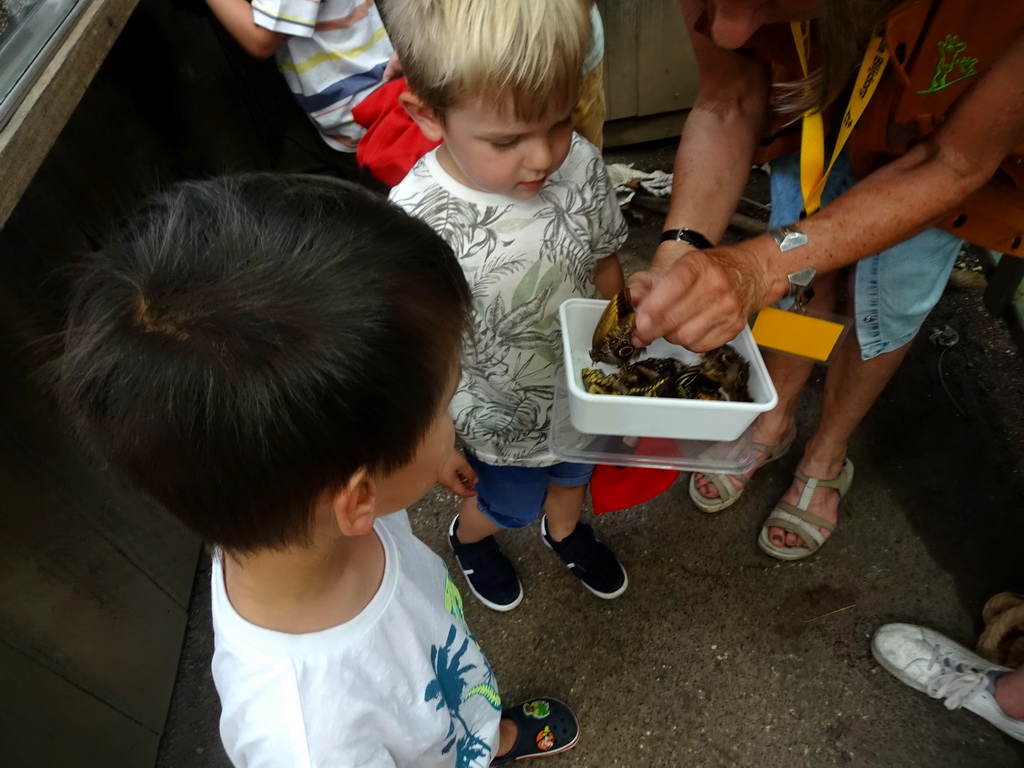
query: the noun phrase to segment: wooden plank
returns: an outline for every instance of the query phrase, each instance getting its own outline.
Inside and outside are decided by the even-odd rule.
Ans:
[[[635,4],[637,24],[636,36],[637,44],[636,84],[637,96],[637,115],[644,116],[692,108],[696,94],[698,78],[695,61],[678,0],[637,0]]]
[[[187,609],[200,542],[186,527],[150,498],[132,489],[116,474],[107,470],[68,434],[55,403],[36,386],[12,373],[0,386],[2,394],[0,440],[13,447],[16,464],[43,480],[49,493],[61,507],[77,515],[98,536],[104,539],[182,610]]]
[[[619,147],[640,143],[679,137],[687,112],[675,112],[649,116],[621,119],[604,123],[604,140],[605,148]]]
[[[0,641],[156,733],[161,732],[170,700],[187,612],[92,525],[86,500],[74,508],[52,489],[61,483],[61,478],[39,473],[20,460],[20,450],[0,433],[0,527],[5,532],[0,544]],[[47,709],[36,714],[47,719]]]
[[[2,227],[72,112],[124,25],[138,0],[91,0],[89,6],[82,12],[64,41],[12,117],[10,122],[0,133],[0,175],[4,179],[0,189],[0,227]]]
[[[637,112],[637,64],[638,48],[636,7],[633,0],[598,0],[597,4],[602,17],[605,38],[604,79],[607,111],[606,120],[635,116]]]
[[[60,766],[64,768],[135,768],[154,765],[159,735],[123,715],[51,671],[0,643],[0,684],[6,705],[0,709],[0,734],[3,764],[9,766]]]

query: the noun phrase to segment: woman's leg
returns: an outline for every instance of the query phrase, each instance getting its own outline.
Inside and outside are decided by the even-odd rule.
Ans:
[[[763,355],[768,372],[778,394],[779,402],[775,408],[759,417],[753,424],[752,441],[767,446],[775,446],[787,438],[795,423],[795,413],[801,392],[814,367],[814,363],[811,359],[766,350]],[[809,308],[824,311],[833,311],[837,301],[837,290],[841,277],[835,274],[824,275],[816,284],[814,299],[808,303]],[[694,477],[697,490],[705,499],[716,499],[719,495],[717,488],[704,474],[698,472]],[[746,478],[751,478],[767,457],[763,455],[758,457],[753,467],[745,473]],[[743,487],[738,479],[730,478],[726,482],[731,482],[738,489]]]
[[[859,344],[854,334],[849,334],[826,375],[824,396],[818,427],[807,443],[799,468],[810,477],[826,480],[835,478],[841,471],[849,439],[901,363],[910,347],[910,343],[866,361],[861,359]],[[807,510],[833,523],[837,522],[839,495],[837,490],[822,488],[815,491]],[[804,546],[803,539],[779,528],[770,528],[769,540],[777,546]],[[796,505],[804,488],[804,482],[796,478],[781,500]],[[829,532],[819,529],[827,537]]]

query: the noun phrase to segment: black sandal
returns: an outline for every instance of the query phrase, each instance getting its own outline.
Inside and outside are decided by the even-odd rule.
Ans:
[[[556,754],[570,749],[577,743],[580,733],[578,721],[567,705],[555,699],[547,698],[537,698],[502,710],[502,719],[508,718],[516,724],[518,730],[515,742],[509,751],[493,759],[490,766],[499,766],[522,760]]]

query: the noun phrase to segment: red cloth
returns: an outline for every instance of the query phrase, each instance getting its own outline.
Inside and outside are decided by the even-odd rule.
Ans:
[[[594,514],[602,514],[635,506],[656,497],[669,488],[681,472],[676,470],[670,470],[627,466],[597,465],[592,476],[590,487]],[[653,456],[677,456],[674,441],[656,438],[640,438],[635,451],[638,455]]]
[[[399,102],[399,95],[409,89],[403,76],[387,82],[354,107],[352,114],[355,121],[368,130],[357,145],[356,157],[359,166],[367,169],[376,178],[389,186],[394,186],[403,179],[419,158],[440,144],[425,137],[417,125],[413,122]]]

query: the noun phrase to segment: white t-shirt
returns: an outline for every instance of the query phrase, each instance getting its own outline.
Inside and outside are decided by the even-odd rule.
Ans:
[[[422,768],[487,767],[496,748],[500,703],[491,667],[464,623],[461,598],[442,560],[413,535],[405,511],[376,520],[375,528],[386,554],[385,574],[376,595],[361,613],[344,624],[319,632],[294,635],[264,629],[247,622],[234,611],[225,591],[220,557],[213,558],[212,601],[215,648],[212,671],[222,705],[221,736],[228,755],[236,768],[331,768],[401,766]]]
[[[252,0],[253,19],[258,26],[290,36],[277,50],[277,62],[292,92],[304,110],[316,124],[324,140],[335,149],[352,152],[366,130],[352,119],[352,108],[381,84],[384,70],[393,49],[374,0]]]
[[[570,298],[597,298],[593,277],[596,260],[615,253],[627,237],[627,229],[599,151],[579,135],[574,135],[569,156],[532,199],[524,200],[473,190],[456,181],[441,166],[434,151],[423,157],[390,193],[391,200],[428,224],[453,248],[473,292],[475,313],[475,343],[464,350],[462,378],[450,408],[460,439],[481,459],[489,464],[544,467],[560,461],[546,447],[556,376],[563,360],[558,314],[560,304]]]

